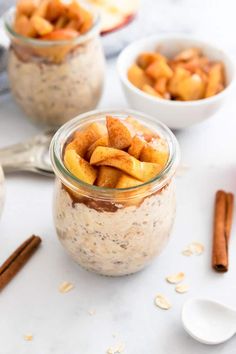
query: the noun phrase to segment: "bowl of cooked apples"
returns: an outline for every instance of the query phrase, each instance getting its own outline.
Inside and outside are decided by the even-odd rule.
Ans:
[[[204,41],[182,36],[151,36],[134,42],[123,50],[118,58],[117,67],[123,89],[128,102],[132,108],[146,113],[156,117],[172,129],[182,129],[203,121],[212,116],[221,106],[231,89],[234,77],[234,66],[230,56],[220,49]]]

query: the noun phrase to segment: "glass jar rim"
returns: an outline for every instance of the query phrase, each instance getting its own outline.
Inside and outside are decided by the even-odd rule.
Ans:
[[[17,39],[23,43],[27,45],[31,45],[37,47],[47,47],[56,46],[75,45],[84,43],[96,34],[100,32],[101,23],[101,19],[98,13],[93,10],[91,12],[94,18],[93,25],[86,33],[82,34],[77,37],[72,39],[60,40],[43,40],[27,37],[22,35],[18,33],[13,29],[12,22],[12,17],[15,15],[16,9],[15,5],[5,12],[3,16],[3,20],[4,28],[9,37]]]
[[[62,126],[55,134],[50,145],[50,156],[53,169],[56,176],[70,189],[75,191],[78,186],[84,190],[86,196],[90,195],[99,199],[112,199],[115,195],[116,201],[119,197],[124,198],[124,192],[129,199],[129,192],[136,191],[135,197],[139,196],[140,198],[143,194],[147,194],[147,191],[144,191],[142,187],[150,186],[152,193],[159,190],[164,187],[173,176],[179,163],[180,155],[179,145],[176,138],[169,128],[159,121],[150,116],[133,110],[127,109],[122,110],[118,109],[96,109],[98,110],[89,111],[74,118]],[[108,115],[124,118],[130,116],[136,118],[145,124],[145,122],[155,125],[157,132],[159,131],[166,140],[169,148],[169,158],[163,170],[153,178],[137,186],[125,188],[110,188],[91,185],[79,179],[70,172],[65,166],[62,158],[65,144],[71,136],[79,127],[79,126],[94,122],[94,120],[89,120],[94,116],[101,119]],[[83,194],[81,189],[80,192]]]

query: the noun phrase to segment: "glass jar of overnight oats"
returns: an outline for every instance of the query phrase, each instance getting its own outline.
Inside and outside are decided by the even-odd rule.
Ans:
[[[5,16],[5,28],[11,42],[10,46],[8,62],[8,74],[12,93],[18,103],[23,109],[28,117],[38,124],[53,127],[57,127],[79,114],[95,108],[98,103],[102,93],[105,73],[105,62],[104,55],[99,36],[100,28],[100,19],[94,15],[93,24],[91,28],[87,32],[72,39],[60,40],[42,40],[35,38],[29,38],[21,35],[15,32],[12,25],[16,11],[12,8]]]
[[[179,159],[179,147],[176,139],[170,130],[161,123],[143,114],[130,111],[103,111],[99,110],[80,115],[60,128],[53,138],[51,145],[51,159],[56,177],[56,181],[53,211],[57,234],[61,243],[75,261],[88,270],[107,276],[118,276],[130,274],[138,271],[151,262],[162,250],[167,243],[174,221],[176,207],[174,177]],[[164,139],[168,146],[168,160],[163,170],[151,180],[138,186],[120,189],[114,188],[106,188],[88,184],[80,180],[67,169],[64,163],[63,156],[66,145],[70,142],[75,131],[82,131],[90,124],[95,122],[104,123],[107,115],[112,115],[121,119],[125,118],[131,114],[140,123]]]

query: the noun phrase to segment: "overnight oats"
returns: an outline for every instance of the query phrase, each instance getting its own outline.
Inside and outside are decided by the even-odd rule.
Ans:
[[[93,111],[78,117],[61,127],[54,137],[51,144],[51,158],[56,178],[54,205],[54,220],[59,239],[64,247],[75,261],[88,270],[105,275],[114,276],[126,275],[139,271],[161,252],[168,240],[175,216],[176,203],[175,198],[174,175],[178,164],[179,156],[178,144],[174,136],[168,128],[147,116],[134,112],[129,112]]]
[[[105,60],[99,37],[100,21],[97,16],[74,0],[65,3],[60,0],[20,0],[16,8],[9,11],[5,16],[5,27],[11,41],[8,62],[8,72],[11,89],[16,100],[30,118],[37,123],[48,126],[59,126],[79,114],[95,108],[98,103],[102,93],[104,78]]]

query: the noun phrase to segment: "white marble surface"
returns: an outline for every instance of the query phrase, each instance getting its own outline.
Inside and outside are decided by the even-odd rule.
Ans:
[[[216,274],[210,268],[213,204],[215,191],[221,187],[236,193],[236,140],[235,135],[236,127],[234,91],[223,109],[208,121],[196,127],[177,133],[182,152],[182,161],[190,167],[183,176],[177,179],[178,208],[176,221],[169,245],[163,253],[152,265],[142,272],[132,276],[120,278],[109,278],[97,276],[82,269],[70,260],[60,245],[56,237],[51,212],[53,181],[46,178],[24,174],[6,176],[7,196],[5,207],[0,223],[0,263],[27,237],[33,233],[41,235],[43,239],[42,246],[29,263],[0,295],[0,354],[105,354],[108,347],[124,342],[125,349],[124,354],[214,354],[236,354],[236,338],[216,347],[210,347],[197,343],[182,330],[180,319],[181,307],[185,300],[194,296],[212,297],[236,308],[236,222],[233,227],[230,249],[230,268],[228,274]],[[235,46],[231,28],[235,26],[233,1],[167,1],[172,12],[177,3],[188,6],[186,12],[192,6],[194,12],[196,7],[205,16],[198,15],[198,24],[191,27],[202,37],[209,37],[228,47],[235,55]],[[29,123],[9,95],[0,98],[0,146],[17,142],[39,131]],[[115,71],[114,62],[110,62],[108,67],[106,87],[100,107],[127,108]],[[174,288],[165,282],[165,276],[177,271],[186,271],[186,282],[190,287],[190,291],[183,295],[175,293]],[[203,256],[187,258],[181,255],[181,251],[190,241],[200,241],[206,246]],[[153,302],[155,295],[160,292],[166,294],[174,305],[170,311],[163,311],[155,307]],[[59,294],[58,285],[65,280],[75,283],[75,289],[67,294]],[[24,341],[23,336],[28,333],[32,333],[34,337],[32,342]],[[207,25],[205,11],[208,11],[209,24]],[[90,309],[97,311],[92,317],[89,313]],[[222,22],[224,18],[225,27],[222,33]],[[216,16],[212,20],[212,11]],[[212,27],[218,21],[218,27]]]
[[[45,178],[25,174],[21,174],[7,177],[7,198],[4,212],[0,224],[0,263],[4,260],[19,243],[32,233],[39,233],[43,238],[43,245],[30,262],[1,294],[0,309],[0,354],[105,354],[108,347],[116,343],[124,342],[126,354],[173,354],[195,354],[216,353],[235,354],[235,338],[226,344],[215,347],[209,347],[196,343],[183,331],[180,321],[181,306],[185,300],[193,296],[206,296],[213,297],[235,307],[236,247],[235,224],[233,228],[230,257],[230,271],[226,274],[216,274],[210,269],[213,200],[215,191],[221,187],[236,193],[236,170],[235,161],[236,139],[235,103],[232,96],[226,106],[209,121],[177,134],[182,150],[183,162],[190,167],[185,174],[177,179],[178,201],[178,209],[176,222],[169,245],[160,257],[147,269],[136,275],[116,279],[101,277],[87,272],[72,262],[67,256],[57,240],[52,221],[51,206],[53,182]],[[18,141],[34,133],[38,130],[26,121],[10,96],[5,96],[0,102],[0,146]],[[106,89],[101,103],[101,107],[127,107],[114,70],[114,65],[110,62]],[[190,285],[190,292],[184,295],[176,294],[173,287],[165,282],[165,276],[177,271],[185,271],[187,276],[186,282]],[[195,240],[203,242],[206,248],[204,256],[187,258],[181,255],[181,250],[190,242]],[[166,313],[153,305],[154,295],[159,292],[166,294],[173,304],[173,308]],[[63,295],[58,292],[58,285],[65,280],[75,283],[75,290]],[[32,342],[24,342],[23,335],[29,332],[35,336]],[[87,311],[96,310],[96,314],[92,316]],[[113,338],[112,333],[117,333],[119,338]]]

